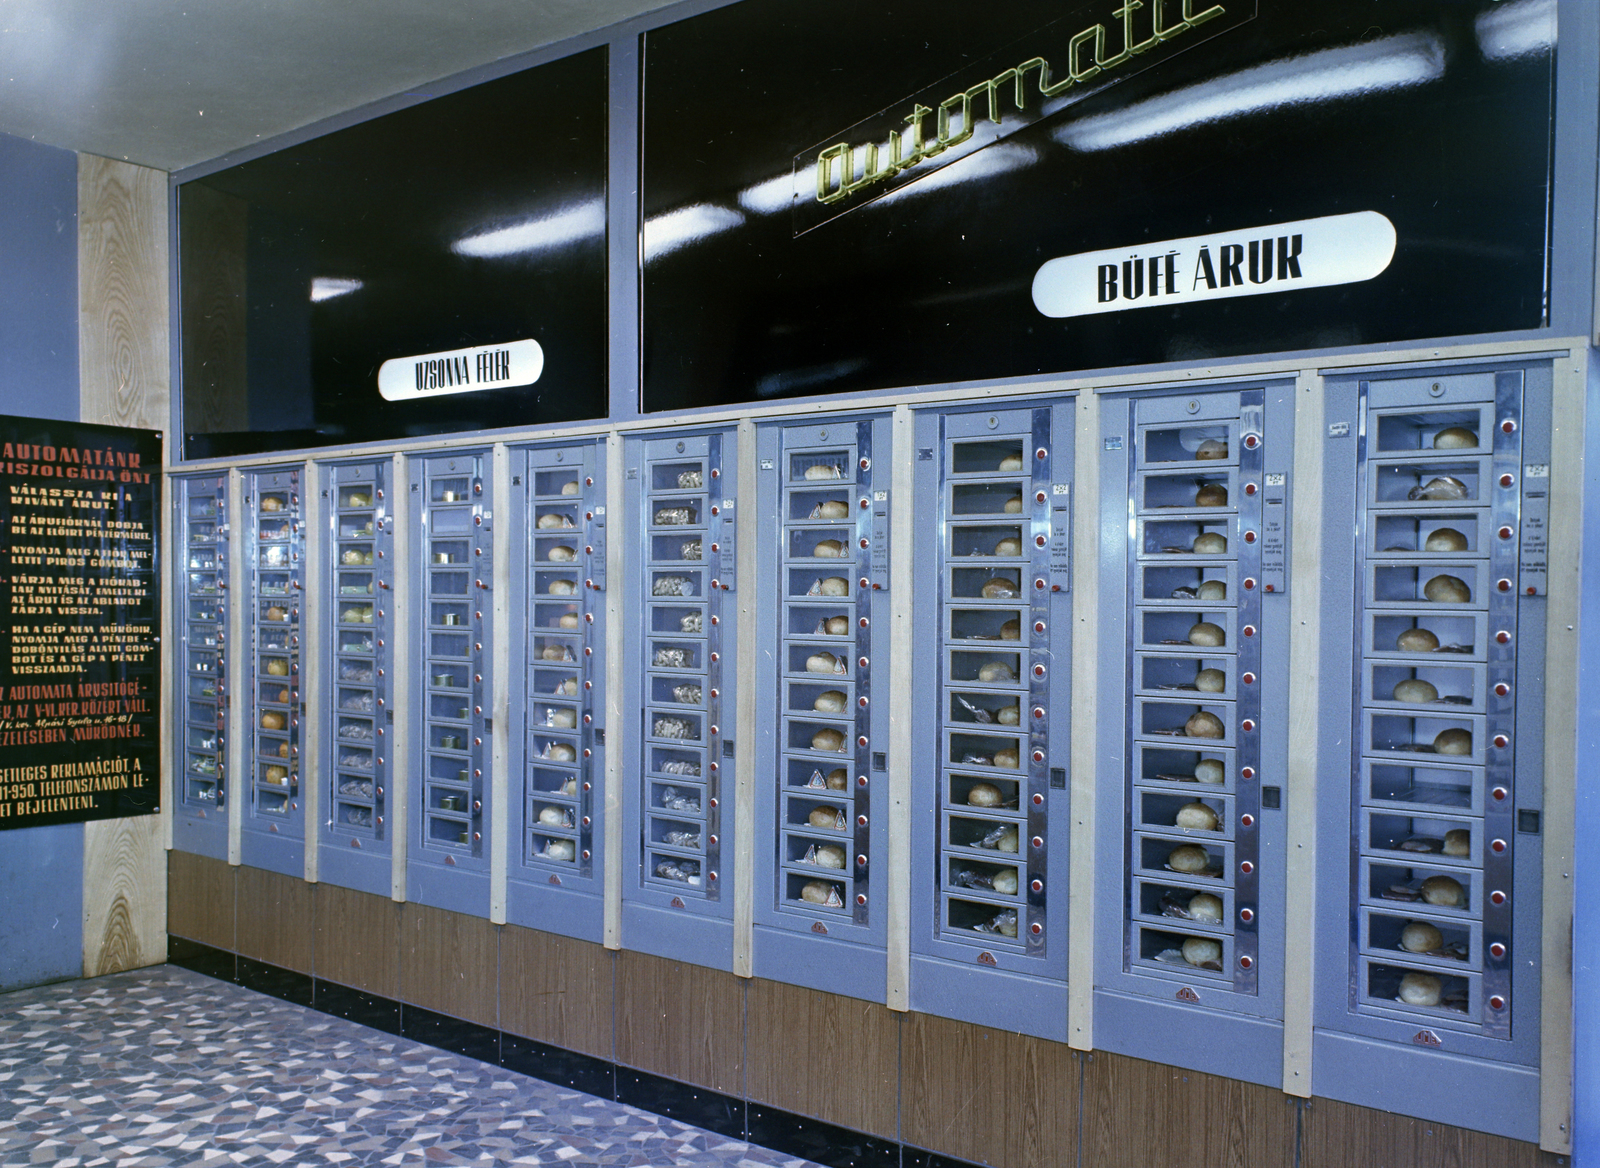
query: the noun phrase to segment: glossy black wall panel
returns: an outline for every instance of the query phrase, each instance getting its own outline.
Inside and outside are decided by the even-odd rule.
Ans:
[[[1123,10],[1114,0],[969,5],[745,0],[646,34],[642,131],[643,408],[648,411],[770,398],[1540,327],[1545,322],[1554,7],[1532,3],[1336,0],[1165,0]],[[1165,241],[1367,210],[1388,218],[1397,237],[1392,260],[1374,279],[1202,302],[1153,303],[1061,319],[1042,314],[1031,295],[1035,274],[1048,259],[1104,249],[1165,251]],[[1018,113],[1009,81],[1001,87],[999,126],[987,124],[982,96],[972,102],[979,133],[965,148],[819,207],[812,159],[830,144],[880,142],[921,103],[929,107],[1039,56],[1061,80],[1077,33],[1079,74],[1089,73],[1098,23],[1106,68],[1048,103],[1040,98],[1037,70],[1026,74],[1028,108]],[[1173,34],[1116,64],[1128,30],[1135,45],[1149,40],[1155,18]]]
[[[192,181],[179,189],[186,456],[200,457],[599,417],[606,414],[606,274],[607,50],[597,48],[413,106]],[[538,340],[546,363],[534,384],[399,402],[380,398],[375,375],[383,360],[519,340]],[[346,292],[328,280],[360,283]]]

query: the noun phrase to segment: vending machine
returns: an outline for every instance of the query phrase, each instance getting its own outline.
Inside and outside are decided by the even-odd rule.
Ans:
[[[514,562],[515,611],[525,614],[510,686],[513,753],[520,761],[520,782],[512,783],[507,918],[510,922],[598,942],[602,939],[605,800],[607,525],[604,439],[590,439],[565,445],[511,450],[516,509],[508,552]]]
[[[393,601],[397,566],[394,554],[395,516],[390,459],[319,466],[326,531],[320,546],[325,559],[316,648],[324,663],[319,712],[324,727],[318,781],[324,783],[318,877],[326,882],[386,897],[392,892],[392,838],[388,803],[397,734],[405,733],[406,717],[397,722],[393,701],[395,646]]]
[[[737,436],[733,430],[630,437],[625,448],[625,505],[636,534],[630,542],[624,610],[635,615],[623,633],[624,659],[631,663],[622,704],[630,719],[624,731],[627,789],[621,793],[625,855],[614,859],[623,870],[622,915],[623,945],[660,956],[726,970],[732,963],[732,893],[725,860],[732,857],[735,740],[732,731],[737,673]]]
[[[1321,745],[1318,774],[1319,908],[1313,1087],[1320,1095],[1530,1141],[1538,1139],[1539,1093],[1544,667],[1552,370],[1546,362],[1331,378],[1328,383],[1323,550]]]
[[[228,691],[226,639],[228,616],[228,477],[227,473],[172,479],[173,530],[178,543],[173,561],[184,566],[178,591],[179,623],[179,676],[175,684],[176,750],[172,804],[173,845],[176,849],[226,860],[228,849],[228,763],[226,734]]]
[[[887,855],[890,594],[889,547],[891,456],[889,417],[762,425],[757,434],[758,619],[757,694],[756,873],[753,958],[756,976],[882,1002],[886,985],[886,897],[872,871]]]
[[[1066,1039],[1067,908],[1071,671],[1071,523],[1075,401],[1060,400],[995,408],[919,412],[915,426],[916,542],[913,757],[911,999],[912,1009],[1062,1041]]]
[[[416,455],[409,460],[410,520],[414,525],[412,627],[418,631],[419,708],[407,711],[413,758],[421,772],[411,780],[411,841],[407,856],[407,893],[409,900],[481,917],[489,916],[490,749],[493,640],[493,517],[488,450],[468,450]]]
[[[1153,1061],[1273,1086],[1282,1084],[1286,799],[1289,616],[1288,517],[1294,444],[1294,384],[1278,382],[1107,395],[1100,404],[1101,606],[1097,768],[1095,1046]]]
[[[299,466],[244,471],[243,482],[245,601],[251,683],[247,695],[249,798],[241,807],[241,863],[298,877],[304,874],[305,810],[302,789],[302,630],[305,621],[304,564],[303,470]]]

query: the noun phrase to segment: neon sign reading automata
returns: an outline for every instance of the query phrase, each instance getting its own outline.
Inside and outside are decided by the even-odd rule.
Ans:
[[[926,162],[973,139],[978,127],[975,108],[981,105],[991,125],[1000,126],[1005,93],[1009,89],[1016,112],[1026,114],[1029,91],[1036,87],[1042,100],[1054,99],[1124,66],[1133,59],[1205,23],[1228,14],[1220,2],[1194,12],[1195,0],[1181,0],[1181,19],[1166,24],[1168,0],[1125,0],[1112,12],[1113,25],[1120,25],[1121,51],[1107,57],[1108,43],[1115,36],[1100,22],[1078,31],[1068,42],[1063,75],[1057,79],[1049,61],[1038,55],[942,100],[934,107],[917,101],[903,121],[906,128],[891,130],[884,142],[837,142],[821,150],[815,160],[816,203],[831,204]],[[928,137],[928,118],[933,117],[934,137]],[[1136,20],[1136,13],[1149,8],[1143,20]]]

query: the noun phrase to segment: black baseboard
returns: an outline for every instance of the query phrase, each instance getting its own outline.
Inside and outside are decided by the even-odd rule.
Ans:
[[[616,1100],[616,1066],[609,1061],[552,1046],[507,1032],[501,1032],[500,1066],[538,1079],[607,1099]]]
[[[236,959],[233,953],[180,937],[168,935],[168,962],[213,978],[231,982],[235,980]]]
[[[746,1106],[742,1099],[619,1065],[616,1069],[616,1101],[715,1132],[736,1140],[746,1140]]]
[[[748,1105],[747,1142],[837,1168],[902,1168],[902,1147],[894,1142],[798,1115],[752,1101]]]
[[[313,978],[309,975],[296,972],[238,955],[234,981],[243,987],[302,1006],[311,1007],[313,1003]]]
[[[771,1107],[557,1047],[246,958],[196,942],[169,936],[169,963],[433,1047],[710,1130],[724,1136],[836,1168],[976,1168],[980,1166]]]

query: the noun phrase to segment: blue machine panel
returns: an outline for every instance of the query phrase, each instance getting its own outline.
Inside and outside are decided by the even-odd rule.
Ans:
[[[1345,380],[1330,386],[1329,413],[1348,440],[1330,444],[1327,499],[1354,500],[1355,529],[1327,522],[1324,555],[1328,562],[1353,565],[1350,607],[1324,604],[1324,653],[1352,645],[1351,671],[1336,679],[1325,669],[1324,709],[1348,717],[1349,753],[1321,772],[1323,838],[1349,840],[1318,854],[1325,881],[1341,893],[1318,925],[1322,943],[1313,1084],[1318,1093],[1527,1140],[1538,1136],[1539,977],[1545,559],[1550,422],[1548,365]],[[1451,1088],[1410,1093],[1409,1085],[1447,1082]]]
[[[242,502],[246,524],[245,562],[251,685],[248,693],[249,763],[249,799],[242,811],[241,859],[244,864],[296,876],[304,874],[305,817],[302,794],[301,719],[304,712],[301,690],[302,631],[306,617],[303,588],[303,472],[299,467],[245,471]]]
[[[493,520],[486,451],[455,451],[414,457],[410,463],[411,515],[417,526],[413,624],[420,640],[421,710],[410,711],[413,757],[420,765],[411,792],[413,836],[407,859],[407,895],[414,901],[482,917],[489,913],[489,741],[492,649]]]
[[[174,531],[179,544],[174,557],[184,568],[177,594],[180,636],[178,692],[174,704],[176,757],[174,769],[173,840],[175,848],[222,859],[227,857],[227,801],[226,704],[228,699],[226,642],[228,586],[227,474],[173,479]]]
[[[1293,426],[1292,387],[1282,385],[1107,399],[1102,410],[1102,531],[1106,547],[1121,533],[1122,555],[1102,561],[1103,645],[1126,639],[1125,659],[1103,654],[1098,848],[1105,859],[1097,895],[1096,1043],[1116,1052],[1268,1084],[1281,1084],[1284,871],[1282,850],[1288,707],[1287,514]],[[1115,599],[1124,600],[1125,624],[1118,628]]]
[[[918,1010],[1057,1039],[1066,1039],[1067,895],[1069,816],[1071,617],[1071,501],[1074,405],[1071,399],[1032,406],[924,413],[917,416],[916,480],[918,499],[937,506],[937,523],[919,522],[916,539],[918,640],[914,653],[917,698],[914,735],[912,1006]]]
[[[512,526],[515,610],[525,614],[520,661],[511,682],[512,739],[521,745],[521,783],[513,783],[507,915],[511,922],[598,942],[603,932],[602,884],[604,857],[606,530],[604,440],[591,439],[567,445],[513,450],[513,484],[518,511]]]
[[[758,467],[760,642],[773,650],[758,656],[760,769],[769,778],[756,786],[756,819],[763,828],[757,863],[754,957],[756,975],[882,1002],[886,980],[884,901],[872,878],[874,859],[887,851],[888,684],[890,451],[888,418],[765,426],[758,433]]]
[[[632,542],[626,610],[639,616],[624,633],[625,658],[631,663],[623,705],[637,713],[627,731],[626,757],[638,760],[637,779],[622,795],[628,855],[623,865],[623,933],[626,946],[700,965],[728,968],[732,959],[732,899],[722,860],[731,853],[734,741],[724,730],[735,706],[737,594],[735,434],[719,432],[630,439],[626,451],[627,506],[638,533]]]
[[[329,633],[318,638],[324,657],[322,779],[325,783],[319,878],[324,881],[386,897],[391,891],[391,846],[387,821],[387,801],[396,724],[392,704],[393,653],[394,521],[390,460],[319,467],[327,524],[324,617]]]

